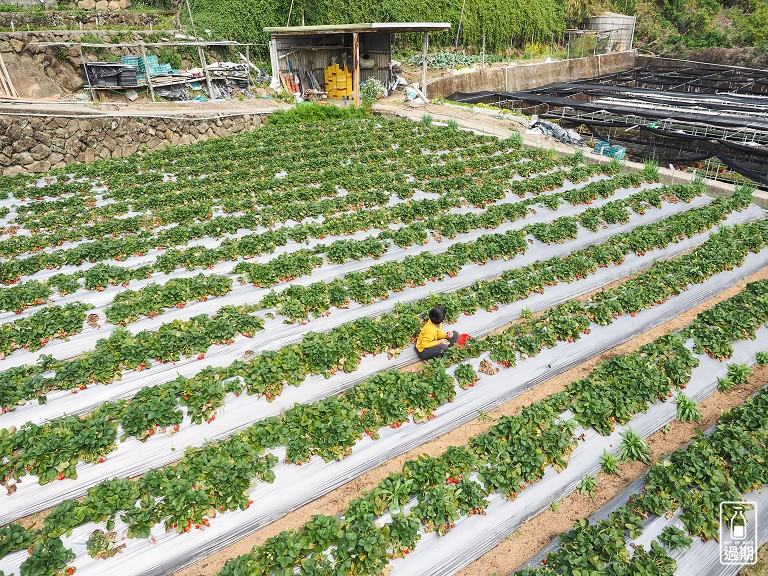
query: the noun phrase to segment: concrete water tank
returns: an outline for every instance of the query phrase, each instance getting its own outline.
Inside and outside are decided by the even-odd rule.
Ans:
[[[632,49],[636,17],[607,12],[596,16],[587,18],[585,22],[585,28],[589,30],[594,30],[600,32],[612,32],[612,38],[609,49],[611,51],[623,51]]]

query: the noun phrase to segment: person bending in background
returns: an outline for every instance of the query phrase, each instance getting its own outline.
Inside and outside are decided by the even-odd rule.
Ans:
[[[445,306],[439,305],[430,310],[429,315],[429,319],[425,324],[420,332],[416,343],[416,347],[418,355],[422,360],[427,360],[442,357],[447,349],[455,344],[459,336],[457,332],[453,331],[444,332],[442,323],[446,315]]]

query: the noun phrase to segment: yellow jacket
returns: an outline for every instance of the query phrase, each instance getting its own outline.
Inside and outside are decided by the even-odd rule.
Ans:
[[[439,344],[438,340],[446,338],[446,333],[443,331],[442,324],[436,325],[430,320],[428,320],[420,332],[416,343],[416,347],[419,352],[423,352],[427,348],[435,346]]]

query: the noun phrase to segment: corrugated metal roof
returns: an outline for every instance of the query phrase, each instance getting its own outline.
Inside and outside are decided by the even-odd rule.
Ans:
[[[405,22],[403,23],[366,23],[331,25],[276,27],[266,27],[262,30],[269,33],[290,35],[307,34],[324,34],[362,32],[385,32],[396,33],[442,31],[450,29],[451,24],[443,22]]]

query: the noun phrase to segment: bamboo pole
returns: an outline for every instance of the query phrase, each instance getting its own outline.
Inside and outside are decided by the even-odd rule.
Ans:
[[[206,59],[202,47],[198,45],[198,56],[199,56],[205,77],[209,96],[210,99],[214,99],[210,74],[208,68]],[[190,21],[190,26],[196,39],[197,39],[197,35],[190,5],[189,0],[185,0],[188,14]]]
[[[90,80],[90,76],[87,71],[82,46],[79,46],[79,51],[84,72],[85,72],[86,79],[88,83],[88,88],[91,94],[91,98],[95,101],[97,98],[97,92],[93,88]]]
[[[5,64],[4,60],[0,54],[0,66],[2,67],[2,71],[5,78],[5,82],[6,82],[10,91],[8,95],[10,96],[19,97],[19,95],[14,86],[12,80],[8,71]]]
[[[151,79],[150,71],[148,65],[145,46],[142,42],[140,45],[147,83],[149,88],[152,100],[153,101],[155,100],[155,96],[153,87]]]

